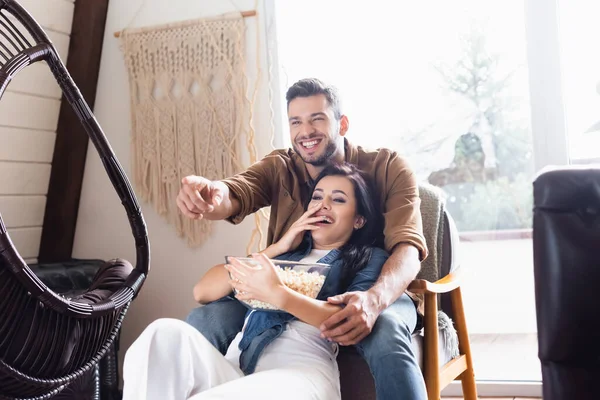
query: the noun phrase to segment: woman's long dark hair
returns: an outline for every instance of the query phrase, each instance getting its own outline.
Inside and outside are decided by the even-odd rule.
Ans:
[[[383,231],[384,223],[383,216],[379,208],[377,192],[368,176],[351,164],[333,164],[326,166],[316,179],[312,188],[311,194],[305,208],[307,208],[314,190],[320,180],[327,176],[341,176],[347,178],[352,183],[356,200],[356,213],[365,219],[365,223],[362,228],[354,230],[347,243],[340,248],[344,269],[342,281],[342,288],[347,288],[356,274],[367,265],[371,257],[373,247],[383,247]]]

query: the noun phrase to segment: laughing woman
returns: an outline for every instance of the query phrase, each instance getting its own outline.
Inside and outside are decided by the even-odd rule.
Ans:
[[[340,399],[339,374],[336,359],[338,345],[321,338],[319,327],[322,322],[339,310],[340,306],[328,303],[326,298],[349,291],[365,291],[374,284],[388,255],[378,247],[383,235],[382,216],[372,190],[362,174],[351,165],[333,165],[325,168],[316,181],[306,212],[280,240],[254,256],[262,266],[255,269],[233,258],[230,264],[217,266],[208,271],[195,288],[196,299],[203,303],[214,301],[230,293],[233,285],[238,291],[240,300],[256,300],[272,304],[283,312],[249,311],[242,331],[238,333],[224,356],[195,329],[184,322],[172,319],[162,319],[150,324],[126,353],[124,369],[124,400],[146,400],[223,399],[235,395],[253,399]],[[270,259],[326,263],[332,267],[316,299],[295,292],[284,285]]]

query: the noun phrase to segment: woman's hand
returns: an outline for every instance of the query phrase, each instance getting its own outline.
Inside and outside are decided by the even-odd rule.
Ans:
[[[320,202],[311,206],[307,210],[288,230],[281,238],[280,240],[273,245],[280,254],[293,250],[299,246],[302,240],[303,233],[308,230],[312,231],[320,228],[316,223],[322,221],[324,217],[317,217],[313,216],[322,208],[322,203]]]
[[[230,263],[224,266],[230,273],[232,278],[229,282],[233,288],[237,290],[236,298],[240,300],[256,300],[268,303],[281,308],[285,298],[286,287],[277,273],[275,265],[263,254],[254,254],[251,256],[260,263],[260,266],[250,266],[243,263],[234,257],[230,258]]]

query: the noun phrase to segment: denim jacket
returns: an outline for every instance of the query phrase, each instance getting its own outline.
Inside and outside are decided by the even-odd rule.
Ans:
[[[245,374],[253,373],[262,351],[273,341],[282,334],[288,322],[297,319],[292,315],[285,312],[259,311],[249,311],[246,315],[248,318],[242,339],[239,344],[241,354],[239,359],[240,367]],[[375,283],[388,256],[387,252],[374,246],[370,260],[365,267],[356,274],[348,288],[342,288],[343,267],[340,251],[336,249],[331,251],[317,262],[330,265],[330,270],[324,283],[316,299],[326,301],[328,297],[351,291],[366,291]],[[290,252],[280,255],[276,259],[292,261],[299,261],[310,253],[312,249],[312,244],[309,239],[305,250]]]

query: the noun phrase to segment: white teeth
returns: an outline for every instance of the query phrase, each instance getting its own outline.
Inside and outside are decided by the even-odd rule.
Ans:
[[[320,140],[312,140],[314,141],[307,142],[303,142],[302,144],[304,147],[309,149],[313,147],[320,142],[318,141]]]
[[[323,217],[323,222],[328,222],[326,223],[332,224],[333,222],[333,220],[331,218],[327,217]]]

